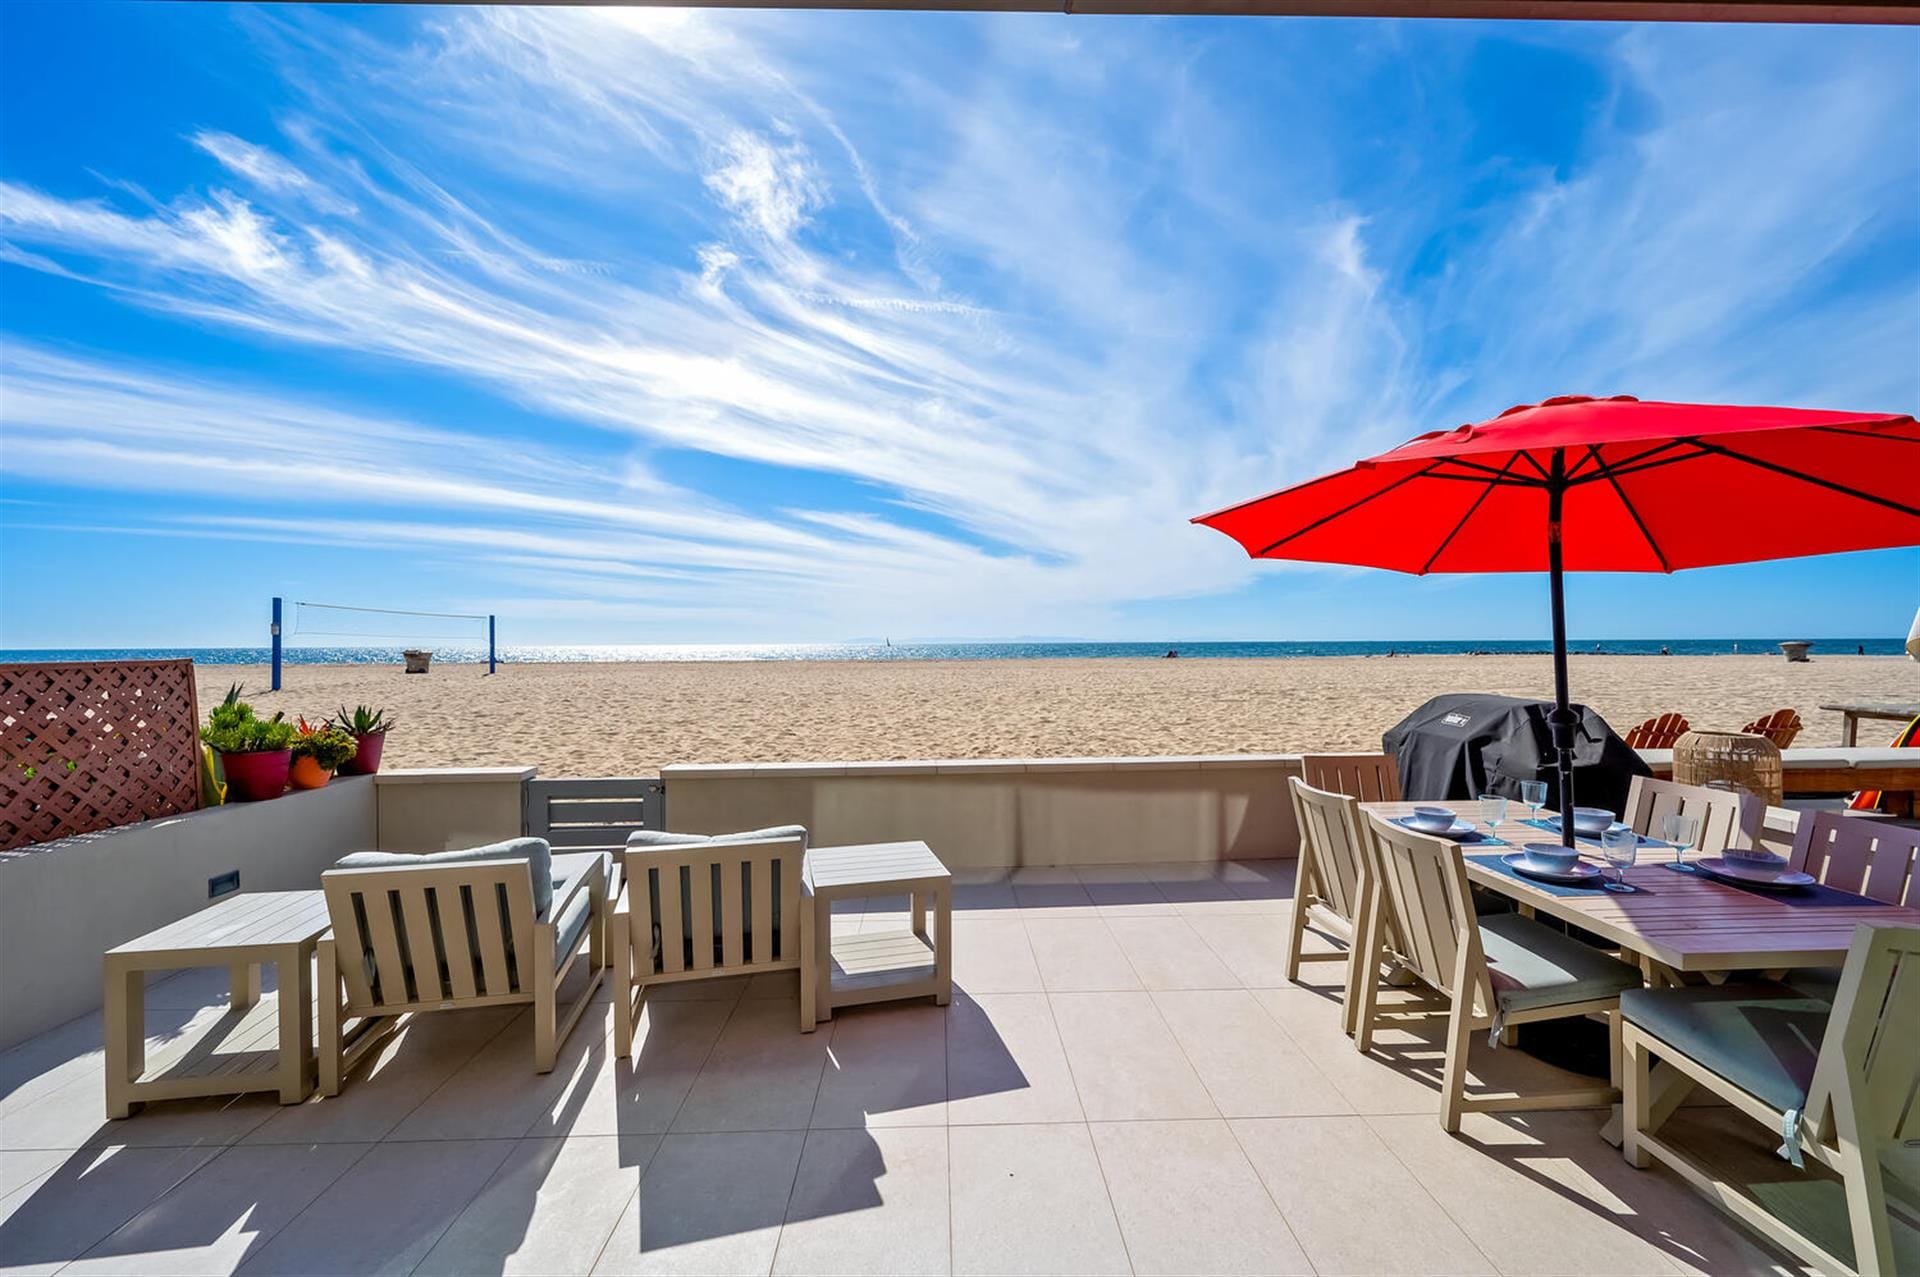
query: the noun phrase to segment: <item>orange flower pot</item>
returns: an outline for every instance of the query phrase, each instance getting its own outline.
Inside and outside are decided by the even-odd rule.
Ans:
[[[291,786],[297,790],[317,789],[326,785],[332,777],[332,771],[322,768],[313,757],[304,756],[293,759],[289,779]]]

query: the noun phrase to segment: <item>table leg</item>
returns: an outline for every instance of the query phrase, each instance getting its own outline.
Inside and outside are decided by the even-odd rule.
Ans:
[[[910,892],[912,932],[923,939],[927,939],[927,925],[926,921],[927,905],[926,893],[923,889]]]
[[[144,970],[120,967],[110,956],[106,963],[103,1015],[105,1043],[105,1094],[107,1114],[111,1118],[128,1118],[135,1106],[131,1093],[132,1085],[144,1070]]]
[[[1858,717],[1850,712],[1843,712],[1842,747],[1849,748],[1855,746],[1857,739]]]
[[[300,945],[276,961],[280,1103],[290,1105],[304,1102],[311,1090],[314,1068],[312,1023],[313,979],[311,966],[313,945]],[[258,966],[252,968],[257,985]]]
[[[817,896],[815,903],[815,925],[814,934],[816,973],[815,978],[817,1012],[816,1023],[833,1019],[833,1008],[831,995],[832,897]]]
[[[934,939],[937,988],[934,1003],[943,1006],[950,1004],[952,987],[951,964],[951,895],[949,887],[942,887],[934,892],[936,935]]]
[[[260,965],[253,962],[235,962],[229,966],[230,984],[230,1010],[239,1011],[255,1005],[259,1000],[261,989]]]

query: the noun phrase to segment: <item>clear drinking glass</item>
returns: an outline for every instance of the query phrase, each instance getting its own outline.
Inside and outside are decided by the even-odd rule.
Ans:
[[[1530,819],[1537,819],[1540,808],[1544,805],[1547,795],[1547,786],[1545,781],[1534,780],[1520,782],[1521,799],[1530,807]]]
[[[1665,817],[1662,824],[1662,832],[1665,840],[1675,846],[1675,868],[1684,872],[1693,872],[1692,867],[1683,863],[1684,852],[1692,848],[1698,833],[1699,822],[1696,817],[1675,813]]]
[[[1603,884],[1608,890],[1619,891],[1629,890],[1624,882],[1624,872],[1633,866],[1637,858],[1639,836],[1629,827],[1617,825],[1608,829],[1602,836],[1602,849],[1604,858],[1613,869],[1614,882]]]
[[[1504,795],[1484,794],[1477,795],[1483,821],[1490,833],[1506,820],[1507,806],[1508,800]]]

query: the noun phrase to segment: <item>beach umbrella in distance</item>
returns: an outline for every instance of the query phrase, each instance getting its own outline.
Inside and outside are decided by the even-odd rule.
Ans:
[[[1426,434],[1346,469],[1193,519],[1231,537],[1255,557],[1377,567],[1411,573],[1548,572],[1556,704],[1548,719],[1559,772],[1558,809],[1571,811],[1574,716],[1569,707],[1563,573],[1569,571],[1657,572],[1848,551],[1920,545],[1920,426],[1911,415],[1641,401],[1631,397],[1564,396],[1509,409],[1492,420]],[[1770,600],[1783,615],[1802,615],[1821,604],[1817,598]],[[1572,821],[1562,820],[1562,841],[1573,846]]]

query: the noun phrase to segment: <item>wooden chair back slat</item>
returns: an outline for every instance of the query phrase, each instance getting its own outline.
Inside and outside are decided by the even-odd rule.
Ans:
[[[1821,811],[1803,813],[1790,859],[1792,868],[1811,874],[1823,884],[1892,904],[1920,907],[1920,828],[1843,812]]]
[[[443,963],[451,968],[450,954],[445,957],[439,953],[425,886],[406,886],[392,893],[398,899],[404,931],[401,938],[405,948],[405,956],[414,979],[416,1001],[446,999],[447,990],[439,974]]]
[[[1357,800],[1342,793],[1321,790],[1300,779],[1290,778],[1289,783],[1300,833],[1305,886],[1319,904],[1351,927],[1356,923],[1362,903],[1359,898],[1365,835],[1360,822]]]
[[[1679,713],[1667,712],[1646,720],[1630,729],[1623,738],[1627,746],[1634,749],[1665,749],[1672,748],[1680,736],[1691,730],[1689,721]]]
[[[686,937],[681,905],[684,867],[677,859],[654,868],[659,900],[660,962],[662,972],[677,973],[686,970]]]
[[[1477,943],[1469,891],[1459,847],[1445,840],[1416,833],[1372,815],[1369,821],[1376,863],[1405,947],[1404,957],[1417,975],[1435,989],[1457,998],[1463,992],[1455,987],[1463,946]],[[1484,979],[1484,971],[1468,972],[1476,986]]]
[[[1343,794],[1363,802],[1395,802],[1401,800],[1401,786],[1397,763],[1393,755],[1383,754],[1323,754],[1302,756],[1302,775],[1308,785],[1322,791]]]
[[[379,1004],[403,1004],[412,1000],[394,919],[394,904],[388,891],[369,890],[360,893],[370,947],[374,955],[375,993]]]
[[[474,948],[462,892],[459,888],[442,886],[431,890],[435,912],[440,925],[441,938],[453,996],[457,999],[470,999],[479,995],[472,953]]]
[[[724,966],[735,967],[742,964],[746,947],[746,918],[744,907],[746,866],[742,864],[729,864],[721,866],[720,879],[721,892],[719,925],[722,944],[722,959]]]
[[[811,902],[802,900],[804,847],[795,846],[790,853],[783,855],[778,864],[770,869],[776,880],[773,889],[780,899],[782,924],[778,936],[778,950],[773,957],[776,962],[798,964],[805,960],[802,944],[801,910],[811,907]]]
[[[517,984],[516,992],[526,993],[534,986],[531,966],[535,959],[534,930],[535,917],[530,877],[522,873],[517,881],[509,880],[506,884],[509,929],[512,938],[517,969],[513,974]]]
[[[1637,775],[1631,783],[1623,820],[1639,834],[1658,839],[1663,837],[1663,825],[1666,815],[1681,814],[1695,817],[1699,823],[1694,848],[1712,855],[1750,844],[1766,810],[1762,799],[1736,791],[1689,785]]]
[[[357,1006],[373,1005],[373,995],[364,965],[363,955],[367,947],[366,935],[361,927],[355,905],[355,893],[333,874],[322,874],[322,885],[339,956],[338,966],[349,1004]]]
[[[775,948],[773,923],[774,909],[773,863],[763,858],[756,858],[748,863],[751,918],[751,958],[758,963],[774,960]],[[794,915],[788,914],[783,906],[781,913],[783,920]]]
[[[496,996],[509,993],[511,985],[497,893],[492,883],[480,881],[462,889],[462,894],[471,904],[473,915],[473,932],[480,951],[483,986],[477,991],[484,996]]]
[[[710,862],[689,864],[687,877],[688,907],[692,929],[691,959],[693,970],[709,970],[715,966],[714,940],[717,932],[713,895],[714,864]]]

